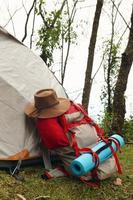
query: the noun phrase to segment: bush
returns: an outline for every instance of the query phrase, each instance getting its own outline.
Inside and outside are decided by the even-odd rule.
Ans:
[[[129,141],[133,141],[133,116],[131,116],[130,119],[126,119],[124,123],[123,134],[125,138],[125,140],[129,142]]]
[[[129,116],[131,117],[129,119],[125,119],[122,133],[125,139],[125,141],[129,142],[133,141],[133,116]],[[99,124],[103,129],[105,133],[105,136],[109,136],[113,134],[111,131],[111,125],[112,119],[112,115],[110,115],[110,114],[106,112],[103,117],[98,121],[100,121]]]
[[[107,136],[107,137],[111,135],[111,127],[112,115],[111,115],[107,112],[105,112],[103,117],[99,120],[99,122],[100,120],[99,125],[103,128],[105,136]]]

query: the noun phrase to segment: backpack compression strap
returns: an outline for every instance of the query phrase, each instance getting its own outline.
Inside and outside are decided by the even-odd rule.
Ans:
[[[73,104],[76,108],[78,110],[84,114],[86,121],[88,121],[89,124],[93,126],[94,126],[94,127],[96,130],[97,134],[99,137],[103,137],[104,133],[103,129],[98,126],[98,124],[97,124],[89,117],[87,112],[84,110],[83,106],[79,104],[74,104],[76,103],[72,102]]]

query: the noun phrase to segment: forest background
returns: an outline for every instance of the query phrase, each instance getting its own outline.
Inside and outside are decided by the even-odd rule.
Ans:
[[[133,44],[132,15],[133,0],[105,0],[95,0],[91,1],[87,0],[43,0],[24,0],[8,1],[0,0],[0,25],[7,29],[11,33],[37,54],[41,56],[47,65],[64,87],[69,98],[83,104],[88,111],[90,116],[104,127],[106,132],[115,131],[123,132],[122,131],[124,127],[124,133],[128,139],[133,139],[132,133],[133,129],[133,122],[132,118],[133,114],[133,108],[132,81],[133,71],[132,67],[133,59]],[[123,55],[129,55],[130,58],[128,63],[130,66],[126,68],[127,75],[126,76],[128,81],[124,87],[122,96],[114,98],[114,94],[118,77],[122,63]],[[120,109],[115,110],[115,101],[118,102],[119,98],[121,102],[119,101]],[[87,73],[87,67],[89,67],[90,74]],[[127,49],[129,53],[123,54]],[[130,52],[128,49],[127,46],[130,46]],[[115,124],[119,125],[117,128]],[[84,84],[88,81],[87,85]],[[116,93],[118,94],[118,89]]]

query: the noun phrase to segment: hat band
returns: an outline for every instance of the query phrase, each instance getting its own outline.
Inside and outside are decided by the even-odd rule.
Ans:
[[[35,104],[35,108],[40,111],[40,110],[52,107],[60,103],[58,102],[60,101],[57,101],[51,104],[50,102],[50,104],[48,103],[46,104],[45,102],[45,106],[43,103],[43,105],[39,104]]]

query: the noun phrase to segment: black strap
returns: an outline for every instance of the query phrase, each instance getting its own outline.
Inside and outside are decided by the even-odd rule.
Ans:
[[[108,142],[106,144],[96,151],[97,154],[100,154],[100,152],[111,146],[113,141],[111,141],[111,137],[112,138],[118,142],[118,143],[120,147],[120,143],[118,139],[111,136],[110,139],[109,141],[108,139]]]
[[[111,146],[112,142],[113,141],[110,141],[107,143],[95,152],[98,154],[100,154],[102,151]]]
[[[118,143],[120,147],[120,143],[118,139],[112,136],[111,135],[110,140],[112,138],[118,142]]]

